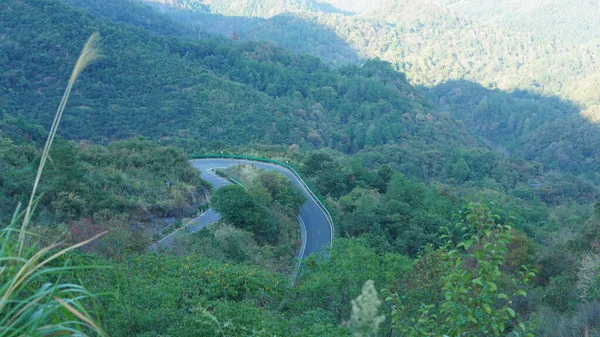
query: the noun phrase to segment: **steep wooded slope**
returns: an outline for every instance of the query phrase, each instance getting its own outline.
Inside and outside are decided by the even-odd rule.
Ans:
[[[3,38],[0,42],[0,56],[3,60],[0,84],[8,95],[3,95],[0,107],[2,112],[27,118],[48,125],[53,109],[47,108],[58,102],[67,69],[74,61],[78,45],[92,32],[98,30],[103,36],[105,58],[86,73],[73,94],[61,131],[67,138],[103,141],[139,135],[176,140],[190,140],[207,144],[217,139],[232,144],[262,143],[295,144],[318,147],[329,146],[345,151],[357,151],[368,145],[419,142],[435,147],[476,145],[477,141],[461,126],[444,116],[438,116],[427,100],[410,86],[403,74],[395,72],[389,64],[379,61],[332,70],[315,58],[308,56],[295,56],[279,48],[263,43],[246,43],[236,46],[214,39],[186,41],[166,36],[156,36],[140,29],[95,18],[58,1],[38,0],[9,0],[0,5]]]
[[[593,178],[600,167],[595,148],[600,140],[600,133],[596,124],[600,119],[600,96],[596,89],[600,78],[598,50],[595,46],[550,39],[543,35],[501,28],[487,23],[485,15],[481,21],[453,8],[463,6],[463,2],[453,4],[427,0],[395,0],[383,2],[373,9],[354,15],[308,11],[288,13],[266,19],[215,15],[204,13],[176,12],[171,15],[184,22],[193,22],[203,29],[231,36],[234,32],[241,40],[258,38],[274,41],[297,52],[314,54],[332,63],[359,62],[360,58],[379,57],[392,63],[396,70],[406,72],[412,83],[419,83],[440,111],[446,111],[455,119],[463,120],[470,129],[487,140],[489,144],[503,152],[542,162],[547,167],[577,174],[584,173]],[[546,5],[532,6],[519,5],[520,11],[541,9]],[[244,14],[244,3],[239,2],[238,15]],[[502,9],[490,10],[491,13],[502,14]],[[560,29],[560,25],[549,29]]]

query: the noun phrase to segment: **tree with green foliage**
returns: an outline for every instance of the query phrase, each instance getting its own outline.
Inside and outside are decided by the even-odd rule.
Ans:
[[[513,331],[525,336],[532,336],[531,331],[517,315],[512,307],[515,296],[527,296],[522,288],[536,275],[524,266],[517,276],[506,276],[500,270],[508,251],[508,247],[513,237],[513,224],[508,220],[502,221],[489,207],[482,204],[470,203],[455,225],[442,228],[442,238],[446,243],[438,249],[442,259],[439,267],[442,271],[440,281],[443,300],[439,303],[422,303],[411,313],[398,295],[391,296],[393,326],[406,336],[422,336],[425,331],[428,335],[471,336],[502,336]]]
[[[452,176],[460,182],[464,182],[468,180],[471,173],[471,171],[467,163],[464,158],[461,157],[451,168],[451,172]]]
[[[212,198],[213,206],[216,211],[220,213],[224,221],[231,223],[233,225],[253,233],[258,236],[272,233],[275,229],[265,227],[263,221],[263,211],[252,195],[248,193],[244,187],[235,184],[231,184],[220,188],[214,194]]]
[[[412,262],[407,256],[391,253],[381,255],[363,239],[338,239],[334,243],[327,259],[314,255],[306,258],[303,262],[299,277],[296,283],[297,293],[293,307],[295,312],[302,312],[318,308],[324,310],[330,314],[334,322],[340,322],[347,319],[350,315],[353,298],[360,293],[363,286],[369,279],[383,287],[392,286],[408,275],[412,266]]]

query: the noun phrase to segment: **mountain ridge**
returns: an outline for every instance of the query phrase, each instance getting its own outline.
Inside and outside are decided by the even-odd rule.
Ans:
[[[257,142],[312,146],[327,146],[345,151],[358,151],[366,145],[419,140],[419,133],[436,135],[427,141],[443,148],[450,142],[477,144],[473,137],[449,120],[443,122],[446,131],[441,131],[442,120],[420,117],[437,114],[425,97],[410,86],[403,74],[396,73],[388,63],[375,60],[360,66],[351,66],[333,70],[314,57],[293,55],[277,47],[263,43],[234,44],[209,38],[197,42],[150,34],[138,28],[102,22],[55,1],[27,0],[23,6],[12,8],[13,0],[3,3],[0,14],[8,19],[2,27],[6,35],[2,42],[4,48],[17,48],[23,51],[4,64],[12,71],[3,73],[4,87],[12,86],[22,73],[29,81],[23,92],[12,92],[6,99],[14,104],[1,105],[5,113],[17,114],[48,125],[51,112],[43,108],[49,98],[60,96],[60,75],[75,53],[75,44],[87,34],[97,30],[103,35],[106,55],[103,61],[90,69],[74,93],[64,121],[62,134],[70,138],[103,141],[141,135],[155,138],[188,139],[209,143],[218,135],[222,140],[238,144]],[[56,15],[69,24],[69,32],[54,29],[52,35],[47,34]],[[36,22],[24,20],[41,14],[46,18]],[[43,54],[45,63],[35,63],[31,60]],[[24,29],[32,34],[16,34]]]
[[[455,111],[444,105],[435,108],[451,113],[455,119],[471,121],[467,125],[472,131],[485,139],[495,148],[503,148],[523,158],[541,160],[547,167],[556,167],[555,154],[574,154],[581,165],[565,165],[558,165],[574,174],[585,173],[592,178],[600,163],[589,149],[596,142],[600,117],[600,96],[595,88],[600,78],[600,50],[523,32],[506,32],[478,21],[466,14],[454,10],[441,1],[423,0],[411,1],[395,0],[383,2],[377,7],[355,15],[303,12],[283,14],[266,19],[231,17],[222,15],[170,13],[173,17],[184,22],[196,22],[200,28],[216,33],[230,34],[235,31],[241,40],[261,38],[278,43],[299,53],[308,53],[328,59],[331,64],[359,63],[366,58],[379,57],[392,63],[395,69],[406,73],[411,83],[419,85],[421,90],[434,102],[439,103],[439,92],[445,91],[444,95],[454,101],[467,97],[468,106],[464,104]],[[505,128],[505,137],[497,136],[499,129],[494,133],[481,132],[485,126],[474,123],[479,113],[494,116],[496,110],[513,110],[504,114],[516,125],[529,125],[525,135],[516,128]],[[466,80],[476,82],[485,87],[489,110],[481,110],[484,105],[482,99],[472,100],[463,94],[451,95],[462,92],[461,86],[446,90],[451,84]],[[556,95],[566,102],[564,111],[559,111],[548,97]],[[511,92],[521,96],[520,92],[529,92],[528,99],[511,99]],[[559,140],[549,139],[541,134],[561,135]],[[586,144],[582,145],[578,134],[585,135]],[[496,123],[502,124],[508,121],[494,120],[487,127]],[[508,94],[497,95],[498,89]],[[585,169],[589,163],[595,169]]]

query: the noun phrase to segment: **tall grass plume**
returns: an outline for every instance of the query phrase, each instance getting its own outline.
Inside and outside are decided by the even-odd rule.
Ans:
[[[31,217],[37,190],[45,164],[49,156],[50,147],[51,148],[73,86],[77,78],[86,67],[101,57],[99,46],[99,33],[93,33],[85,44],[73,70],[67,86],[57,110],[46,142],[42,154],[30,197],[26,208],[20,233],[19,234],[19,254],[22,252],[25,234]]]
[[[19,204],[9,225],[0,230],[0,337],[41,336],[56,336],[60,335],[85,336],[89,334],[105,336],[104,332],[82,305],[82,300],[94,297],[81,286],[64,280],[69,274],[83,266],[70,266],[65,262],[60,262],[66,254],[94,240],[105,233],[101,233],[80,243],[63,248],[58,243],[41,248],[36,244],[25,245],[26,238],[36,236],[27,230],[37,199],[36,194],[40,179],[72,88],[79,74],[91,63],[100,57],[98,46],[99,36],[95,32],[87,41],[76,63],[57,111],[42,154],[30,197],[25,211],[21,212]],[[22,221],[20,229],[17,224]]]

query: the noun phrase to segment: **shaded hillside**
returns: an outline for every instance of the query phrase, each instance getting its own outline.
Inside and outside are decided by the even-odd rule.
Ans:
[[[225,16],[216,16],[205,23],[206,16],[184,16],[179,18],[209,30],[230,36],[235,30],[241,38],[270,40],[282,45],[298,44],[294,50],[321,56],[326,61],[341,62],[341,57],[335,51],[328,56],[319,49],[328,47],[330,41],[318,37],[324,26],[358,52],[359,56],[369,58],[378,57],[396,64],[407,73],[413,82],[431,85],[449,79],[467,79],[479,82],[487,86],[508,89],[518,88],[548,94],[568,93],[573,91],[581,80],[598,69],[597,50],[571,44],[513,32],[505,32],[462,14],[432,0],[395,0],[382,2],[376,7],[359,15],[329,13],[296,5],[285,11],[292,12],[296,20],[275,17],[265,20],[249,20],[238,16],[251,16],[252,8],[268,4],[260,1],[228,1],[237,11],[233,14],[216,5],[204,7],[203,12]],[[186,4],[197,4],[201,1],[185,0]],[[347,58],[346,62],[355,62],[355,58]],[[299,40],[294,40],[299,35],[307,36]],[[302,25],[297,20],[304,20]]]
[[[579,174],[584,174],[591,179],[598,179],[597,173],[600,169],[600,157],[597,149],[600,142],[600,129],[597,124],[592,124],[581,112],[577,105],[554,97],[541,96],[525,91],[517,90],[509,93],[498,90],[490,90],[480,85],[465,81],[448,81],[428,90],[431,99],[438,103],[438,109],[450,112],[454,118],[462,120],[475,133],[489,140],[491,145],[500,151],[527,159],[544,163],[546,168]]]
[[[328,4],[349,14],[356,14],[364,12],[368,10],[376,7],[382,4],[385,0],[372,0],[368,1],[356,0],[318,0],[319,3],[324,3]]]
[[[385,0],[373,0],[369,1],[351,0],[287,0],[281,1],[269,0],[177,0],[147,0],[146,2],[163,5],[167,7],[183,9],[214,14],[220,14],[228,16],[268,18],[284,13],[305,11],[331,13],[340,13],[351,15],[364,12],[377,7],[382,4]]]
[[[319,58],[329,65],[340,66],[359,63],[361,59],[358,49],[341,39],[333,30],[313,22],[302,13],[287,13],[278,15],[268,19],[231,16],[201,12],[175,10],[161,6],[161,10],[165,10],[174,19],[181,22],[185,22],[203,32],[221,35],[229,39],[237,38],[243,41],[262,40],[274,42],[279,46],[298,54],[310,54]]]
[[[355,15],[306,12],[280,15],[267,19],[245,18],[187,12],[173,12],[172,16],[183,22],[193,23],[207,31],[229,35],[235,31],[240,39],[263,39],[274,41],[299,53],[311,53],[331,63],[358,62],[360,57],[378,57],[391,62],[396,70],[406,72],[413,83],[421,83],[425,92],[431,88],[433,101],[440,104],[438,110],[449,112],[453,117],[466,121],[466,125],[496,148],[529,160],[540,160],[547,168],[560,169],[576,174],[585,173],[591,177],[599,167],[595,149],[599,130],[591,123],[600,120],[600,95],[596,89],[600,78],[597,49],[522,33],[503,30],[456,11],[440,1],[421,0],[413,1],[395,0],[381,3],[377,8]],[[480,103],[484,98],[503,113],[493,115],[492,110],[482,110]],[[494,123],[501,125],[520,123],[520,127],[497,128],[492,132],[481,132],[486,128],[495,128]],[[445,91],[444,96],[453,96],[451,106],[439,100],[440,91]],[[528,99],[515,99],[513,95],[504,93],[513,91]],[[474,120],[491,119],[485,128]],[[558,103],[559,98],[572,100],[567,104]],[[467,80],[481,85],[467,85]]]
[[[38,0],[18,1],[12,0],[3,3],[0,8],[4,38],[0,42],[3,72],[0,82],[7,95],[2,97],[1,112],[25,117],[48,125],[53,110],[46,108],[58,102],[64,73],[73,62],[77,46],[91,32],[99,30],[103,37],[105,58],[87,73],[72,96],[61,132],[69,138],[102,141],[140,135],[158,138],[190,140],[207,144],[216,139],[233,144],[261,143],[294,144],[319,147],[327,146],[346,151],[356,151],[368,145],[425,141],[432,146],[461,146],[478,144],[463,127],[439,118],[426,100],[408,84],[404,75],[397,73],[385,62],[371,60],[360,67],[354,66],[331,70],[317,59],[309,56],[295,56],[276,47],[262,43],[246,43],[236,46],[215,40],[188,42],[168,37],[154,36],[142,30],[125,25],[112,25],[56,1]],[[65,22],[57,27],[55,21]]]
[[[256,19],[218,15],[188,11],[168,11],[174,18],[210,32],[246,40],[262,39],[275,42],[298,53],[307,53],[320,57],[326,62],[337,65],[359,62],[360,58],[378,57],[393,63],[398,70],[406,72],[412,82],[430,86],[449,80],[471,80],[492,89],[512,90],[517,88],[545,95],[557,95],[575,100],[587,110],[586,115],[597,115],[600,96],[596,90],[590,90],[589,83],[595,83],[600,74],[599,61],[600,49],[591,43],[585,46],[549,39],[540,34],[534,35],[498,29],[492,25],[487,25],[473,18],[455,11],[438,2],[427,0],[409,1],[395,0],[381,3],[378,7],[355,16],[311,11],[298,11],[265,19]],[[250,2],[238,3],[241,15]],[[216,8],[213,12],[220,13]]]
[[[103,18],[109,23],[117,23],[122,22],[142,28],[152,33],[159,34],[183,37],[193,37],[197,36],[197,31],[187,25],[182,24],[173,20],[168,17],[157,12],[144,3],[130,1],[110,0],[99,1],[79,0],[64,0],[62,1],[84,10],[95,16]]]

